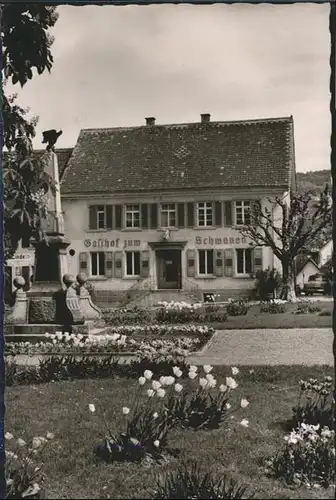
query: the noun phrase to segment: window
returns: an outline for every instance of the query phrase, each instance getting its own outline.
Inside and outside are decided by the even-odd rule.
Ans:
[[[91,276],[104,276],[105,274],[105,253],[103,252],[92,252],[91,255]]]
[[[236,252],[236,260],[237,264],[236,266],[237,274],[248,275],[252,274],[252,249],[248,248],[249,249],[237,249]]]
[[[30,236],[28,235],[24,235],[21,241],[21,248],[29,248],[30,246]]]
[[[198,226],[205,227],[214,225],[213,224],[213,206],[212,202],[202,202],[197,204],[197,218]]]
[[[214,272],[213,257],[213,250],[200,250],[198,251],[199,269],[199,274],[206,275],[213,274]]]
[[[89,208],[89,229],[92,230],[112,229],[112,205],[90,205]]]
[[[140,274],[140,252],[126,252],[126,275],[131,276],[139,276]]]
[[[249,201],[237,201],[236,200],[235,205],[236,225],[249,225],[251,221],[250,214],[251,206],[251,202]]]
[[[176,225],[176,207],[174,203],[169,203],[171,204],[162,204],[161,207],[161,227],[175,227]]]
[[[136,205],[126,205],[126,227],[129,228],[139,228],[140,226],[140,208],[138,204],[134,204]]]
[[[97,225],[98,229],[104,229],[106,224],[105,211],[105,206],[98,206],[97,209]]]

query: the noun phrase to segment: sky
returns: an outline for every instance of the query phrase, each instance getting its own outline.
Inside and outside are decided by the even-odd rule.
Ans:
[[[259,5],[216,5],[203,6],[184,5],[122,6],[62,6],[58,8],[59,18],[52,32],[55,38],[52,48],[54,63],[51,74],[36,75],[22,90],[16,85],[20,104],[31,109],[31,114],[40,116],[34,147],[41,148],[42,130],[54,128],[64,130],[58,142],[57,147],[73,147],[81,129],[145,125],[145,117],[155,116],[158,124],[198,122],[202,113],[210,113],[213,121],[239,120],[294,115],[296,169],[300,172],[330,168],[330,133],[331,129],[329,84],[330,66],[329,4]]]

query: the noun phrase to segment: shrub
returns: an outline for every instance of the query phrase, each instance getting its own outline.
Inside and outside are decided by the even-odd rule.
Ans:
[[[189,466],[183,463],[178,470],[168,472],[157,482],[156,490],[152,496],[155,499],[234,499],[253,498],[253,494],[247,494],[247,486],[242,486],[231,478],[224,476],[219,478],[208,472],[202,471],[195,461]]]
[[[313,314],[321,311],[321,308],[308,303],[300,303],[302,304],[298,304],[296,312],[296,314]]]
[[[6,499],[20,499],[24,498],[33,499],[45,498],[41,486],[44,480],[44,475],[34,461],[38,453],[42,451],[48,441],[54,438],[52,433],[47,432],[47,437],[41,436],[35,437],[30,443],[26,443],[22,438],[16,439],[8,432],[4,435],[8,443],[6,447]],[[14,449],[8,450],[9,447]]]
[[[229,304],[227,306],[227,314],[230,316],[242,316],[247,314],[248,310],[248,305],[246,300],[242,299],[237,299],[239,300],[230,300]]]
[[[53,299],[31,299],[29,309],[29,323],[36,324],[43,324],[54,323],[56,318],[56,301]]]
[[[179,384],[175,392],[170,395],[167,405],[168,414],[171,421],[182,428],[191,428],[195,430],[215,429],[219,428],[221,423],[223,422],[230,412],[231,405],[229,403],[230,394],[231,390],[237,387],[236,381],[230,377],[226,377],[226,385],[222,384],[216,389],[217,381],[211,373],[212,369],[210,365],[204,365],[204,377],[200,377],[198,386],[196,391],[189,391]],[[198,375],[196,365],[189,367],[189,378],[194,381]],[[245,408],[249,404],[246,399],[242,399],[241,406]],[[234,374],[240,371],[236,368],[232,368]],[[176,368],[174,372],[176,375]]]
[[[276,302],[269,302],[260,306],[260,313],[275,314],[285,313],[286,309],[285,304]]]
[[[277,477],[282,478],[289,484],[304,484],[310,487],[315,484],[320,486],[327,487],[334,482],[335,474],[335,461],[334,432],[325,426],[319,433],[319,423],[315,426],[301,423],[300,427],[292,431],[290,435],[285,437],[286,443],[285,448],[275,456],[268,460],[266,464],[266,472],[273,474]]]
[[[333,396],[333,388],[332,377],[326,376],[323,380],[319,381],[316,379],[310,379],[307,381],[300,380],[300,392],[297,405],[293,409],[293,414],[291,422],[293,427],[298,425],[302,422],[312,425],[320,424],[322,426],[334,427],[334,410],[335,404]]]
[[[30,366],[20,366],[12,360],[8,361],[6,358],[5,363],[5,368],[6,386],[21,385],[25,385],[38,382],[39,378],[38,368]]]
[[[256,298],[262,301],[266,301],[275,298],[275,292],[280,289],[281,283],[281,277],[279,272],[274,268],[272,269],[268,267],[267,269],[258,271],[255,276],[256,282],[254,292]]]

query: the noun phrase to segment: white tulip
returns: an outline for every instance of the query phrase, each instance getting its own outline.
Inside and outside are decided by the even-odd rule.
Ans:
[[[177,383],[176,385],[175,383],[175,391],[179,393],[183,390],[183,386],[181,384]]]
[[[148,397],[153,397],[155,392],[153,389],[148,389],[147,392]]]
[[[181,377],[183,373],[180,369],[179,367],[175,366],[173,368],[173,372],[175,376],[179,378],[180,377]]]
[[[160,443],[160,441],[159,440],[155,440],[153,444],[154,444],[155,447],[159,447]]]
[[[219,387],[219,391],[223,393],[224,392],[226,392],[227,388],[227,386],[223,384],[222,383]]]
[[[246,408],[249,404],[249,402],[246,398],[242,398],[241,401],[240,405],[242,408]]]
[[[131,410],[127,407],[123,407],[122,410],[122,411],[124,415],[128,415],[130,411]]]
[[[18,445],[21,447],[26,445],[26,442],[21,438],[20,437],[17,441]]]
[[[230,403],[226,403],[225,406],[227,410],[231,409],[231,404]]]
[[[203,388],[204,388],[208,385],[208,381],[204,378],[200,378],[199,381],[199,385]]]
[[[241,425],[244,427],[248,427],[249,425],[249,420],[245,419],[244,419],[240,422],[240,426]]]
[[[238,387],[238,385],[236,381],[231,377],[226,377],[226,385],[231,389],[236,389],[234,388]]]
[[[146,378],[142,376],[140,377],[139,377],[138,381],[141,386],[145,384],[146,382]]]
[[[161,383],[159,381],[155,381],[155,379],[152,383],[152,388],[157,391],[161,386]]]
[[[159,379],[159,381],[161,384],[162,385],[166,385],[166,383],[167,377],[165,376],[161,376]]]
[[[209,373],[212,371],[213,367],[210,365],[204,365],[203,368],[204,372],[208,374]]]
[[[6,432],[5,435],[5,439],[10,440],[14,438],[13,434],[9,432]]]
[[[89,404],[89,410],[93,413],[96,411],[95,406],[94,404]]]
[[[198,367],[194,365],[190,365],[189,370],[191,372],[197,372]]]
[[[169,386],[173,384],[174,384],[175,380],[175,377],[171,376],[167,376],[166,379],[166,385]]]
[[[208,381],[215,380],[214,376],[210,373],[207,373],[205,377]]]
[[[214,388],[216,386],[217,382],[215,379],[210,379],[208,382],[209,389],[210,388]]]
[[[197,377],[197,373],[194,371],[190,371],[188,374],[189,378],[192,380]]]
[[[232,367],[231,370],[233,375],[237,375],[239,373],[239,369],[236,367]]]
[[[153,372],[149,370],[145,370],[144,375],[145,379],[150,380],[151,380],[152,376],[153,376]]]
[[[166,391],[164,389],[160,388],[156,391],[158,392],[156,393],[158,397],[163,398],[165,395]]]

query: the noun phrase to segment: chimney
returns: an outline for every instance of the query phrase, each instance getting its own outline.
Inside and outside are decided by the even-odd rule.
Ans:
[[[211,115],[208,113],[204,113],[206,114],[201,114],[201,123],[209,123],[210,121]]]
[[[146,126],[151,126],[155,125],[155,117],[147,117],[145,118],[146,122]]]

